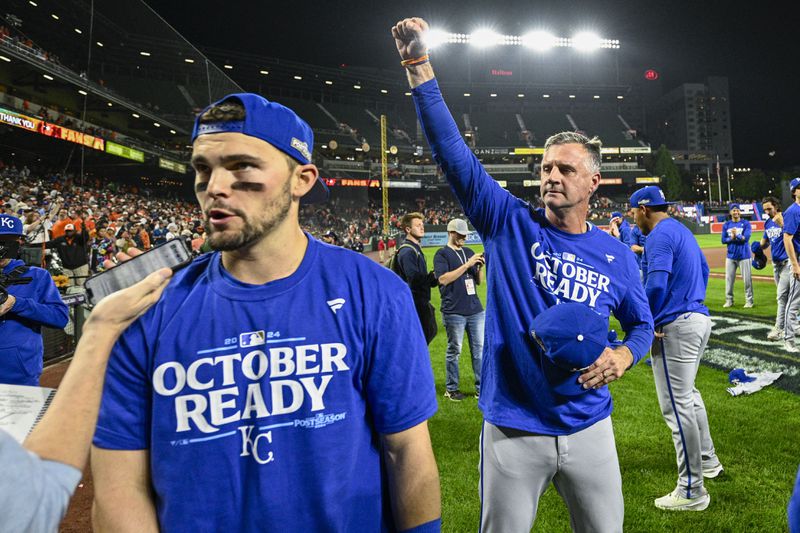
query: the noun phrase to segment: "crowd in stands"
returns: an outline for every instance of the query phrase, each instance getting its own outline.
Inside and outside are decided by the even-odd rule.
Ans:
[[[79,184],[73,175],[56,172],[32,171],[27,167],[7,166],[0,160],[0,212],[10,213],[22,218],[29,245],[39,244],[62,235],[67,224],[73,224],[77,232],[86,231],[88,264],[92,273],[102,269],[104,260],[113,258],[117,251],[126,251],[131,245],[144,250],[178,236],[190,239],[195,252],[205,251],[205,231],[202,214],[194,198],[189,196],[181,197],[173,189],[126,184],[92,176]],[[358,250],[375,243],[384,234],[382,207],[378,201],[335,194],[328,203],[301,207],[301,226],[316,237],[335,233],[337,244]],[[403,201],[393,200],[390,210],[389,236],[399,235],[398,222],[403,213],[417,211],[424,215],[426,224],[445,225],[452,219],[465,217],[462,208],[447,192],[433,192],[419,198]],[[591,220],[609,219],[613,211],[627,212],[627,202],[597,195],[591,205]],[[673,216],[685,216],[681,210],[673,207]],[[537,195],[529,198],[534,205],[541,203]]]
[[[117,251],[126,251],[131,245],[143,250],[179,236],[190,238],[195,252],[204,251],[205,233],[202,214],[194,198],[177,196],[171,189],[147,188],[90,176],[81,184],[73,175],[56,172],[32,171],[25,166],[6,165],[0,160],[0,212],[14,214],[22,219],[28,245],[37,245],[63,235],[65,226],[72,224],[78,233],[86,232],[88,264],[92,273],[102,269],[104,260],[113,258]],[[332,231],[338,235],[338,244],[359,250],[383,233],[381,205],[372,202],[333,198],[328,203],[303,207],[300,219],[305,230],[318,237]],[[390,233],[398,234],[397,223],[404,212],[423,211],[429,224],[446,224],[451,218],[464,215],[454,200],[443,198],[433,200],[423,198],[393,206],[390,212]]]

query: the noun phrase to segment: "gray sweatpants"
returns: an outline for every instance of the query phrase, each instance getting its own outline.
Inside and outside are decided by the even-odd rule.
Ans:
[[[773,264],[774,272],[774,278],[776,286],[776,292],[777,308],[775,326],[776,329],[783,331],[785,327],[785,323],[787,304],[791,276],[791,264],[788,258],[784,260]]]
[[[683,497],[692,498],[702,493],[703,481],[702,470],[717,467],[719,463],[710,434],[708,418],[700,391],[695,386],[695,379],[700,361],[711,332],[711,321],[708,316],[697,313],[685,313],[670,323],[658,328],[664,334],[664,338],[655,338],[651,355],[655,385],[662,414],[672,433],[678,468],[678,486]]]
[[[735,281],[737,268],[741,269],[745,287],[745,295],[746,303],[753,303],[753,289],[751,273],[751,259],[734,260],[726,257],[726,302],[734,303],[734,294],[733,290]]]
[[[621,532],[623,528],[624,507],[619,466],[611,418],[607,417],[587,428],[570,435],[560,436],[546,436],[498,426],[484,422],[481,438],[481,458],[480,463],[481,531],[487,533],[497,532],[506,533],[529,532],[536,517],[539,499],[552,481],[568,508],[572,530],[576,532]]]

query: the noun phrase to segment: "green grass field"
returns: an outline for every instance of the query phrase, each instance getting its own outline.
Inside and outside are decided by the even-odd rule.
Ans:
[[[721,532],[764,531],[787,531],[786,507],[800,460],[800,447],[796,441],[800,432],[800,396],[771,386],[751,396],[731,397],[725,390],[728,385],[726,372],[701,365],[696,382],[704,397],[717,452],[727,471],[722,479],[706,482],[712,497],[711,506],[704,512],[669,512],[656,509],[652,501],[674,489],[677,473],[673,445],[669,431],[660,414],[650,366],[640,364],[611,386],[615,404],[613,417],[625,499],[625,531],[636,532],[672,531]],[[443,511],[443,531],[462,533],[476,530],[479,522],[478,473],[478,448],[482,419],[476,400],[471,397],[459,403],[444,399],[446,337],[438,310],[440,300],[438,291],[434,290],[433,303],[439,319],[439,334],[429,346],[439,400],[439,410],[429,423],[441,479]],[[551,485],[542,498],[533,530],[540,532],[570,532],[567,509]],[[736,309],[737,315],[763,321],[774,319],[776,308],[774,284],[756,281],[755,292],[756,306],[752,309]],[[721,314],[724,301],[724,279],[710,279],[706,301],[713,314]],[[473,392],[473,378],[466,338],[461,359],[461,391]],[[701,245],[709,247],[713,237],[718,241],[718,236],[700,236]],[[424,250],[430,267],[433,263],[434,247]],[[481,300],[485,303],[486,285],[478,287]],[[737,295],[743,292],[741,279],[736,284]]]
[[[701,248],[705,248],[724,247],[721,241],[721,234],[705,234],[703,235],[695,235],[696,238]]]

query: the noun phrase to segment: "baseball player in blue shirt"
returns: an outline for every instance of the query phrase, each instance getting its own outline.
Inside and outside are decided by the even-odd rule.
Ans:
[[[768,340],[776,341],[783,338],[787,302],[789,294],[789,287],[791,276],[791,267],[783,241],[783,219],[780,202],[776,197],[765,197],[762,201],[762,206],[765,214],[769,217],[765,223],[763,236],[760,242],[754,244],[754,248],[762,250],[770,249],[773,266],[776,289],[777,308],[775,325],[767,336]]]
[[[731,218],[723,224],[722,237],[722,243],[727,245],[726,272],[726,301],[723,307],[732,307],[734,302],[734,295],[733,291],[737,268],[741,269],[745,287],[745,295],[746,301],[743,307],[748,308],[753,307],[753,288],[751,274],[751,251],[748,243],[751,235],[751,229],[749,221],[742,219],[739,204],[731,204],[729,210]]]
[[[639,227],[634,224],[630,231],[628,239],[626,243],[634,253],[639,267],[641,280],[643,283],[647,273],[647,260],[645,247],[646,239],[646,235],[643,234]]]
[[[301,203],[325,200],[327,192],[311,159],[313,130],[290,109],[249,92],[229,95],[205,109],[196,120],[192,138],[196,196],[206,218],[208,241],[215,252],[200,256],[173,277],[162,298],[121,335],[110,358],[92,454],[95,529],[102,531],[334,531],[339,532],[440,531],[439,478],[426,423],[437,407],[430,360],[421,328],[413,321],[414,307],[409,289],[394,273],[357,253],[316,240],[301,229],[298,216]]]
[[[797,259],[800,252],[800,191],[800,178],[793,178],[790,183],[790,192],[794,201],[786,210],[783,215],[783,241],[786,253],[791,265],[791,275],[784,322],[784,345],[787,352],[792,353],[798,352],[795,342],[795,324],[798,318],[798,308],[800,308],[800,264]]]
[[[626,245],[586,221],[590,198],[600,184],[600,141],[572,132],[557,133],[547,140],[541,166],[541,195],[545,208],[541,210],[505,191],[482,167],[463,139],[443,99],[433,73],[421,34],[429,27],[423,19],[405,19],[391,29],[407,73],[420,122],[437,161],[482,241],[489,261],[484,353],[479,407],[484,414],[480,464],[481,530],[486,531],[529,531],[536,516],[539,498],[552,482],[567,505],[574,531],[619,532],[623,527],[624,508],[620,473],[611,420],[612,399],[606,385],[619,378],[646,353],[652,340],[652,320],[634,257]],[[586,306],[606,321],[613,312],[626,334],[622,346],[604,349],[592,364],[567,369],[553,368],[529,331],[535,318],[547,310],[566,301]],[[572,392],[556,387],[566,379]]]
[[[648,237],[648,271],[645,287],[656,330],[651,359],[657,394],[663,417],[672,432],[678,466],[678,480],[676,489],[654,501],[657,508],[669,510],[705,510],[710,502],[710,496],[704,486],[703,479],[717,477],[723,470],[710,436],[708,419],[701,394],[694,384],[697,371],[711,331],[711,323],[708,310],[704,303],[709,272],[708,265],[691,231],[667,214],[668,203],[658,186],[647,186],[635,192],[629,201],[635,209],[635,222]]]
[[[611,213],[610,226],[610,233],[624,243],[626,243],[630,240],[631,226],[629,222],[625,218],[622,212],[616,211]]]

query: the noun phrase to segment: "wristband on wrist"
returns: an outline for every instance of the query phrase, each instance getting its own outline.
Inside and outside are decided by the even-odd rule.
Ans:
[[[400,533],[439,533],[441,530],[441,518],[430,521],[410,529],[404,530]]]
[[[426,54],[420,57],[407,59],[401,61],[401,66],[405,67],[412,66],[420,65],[429,62],[429,56],[430,55]]]

